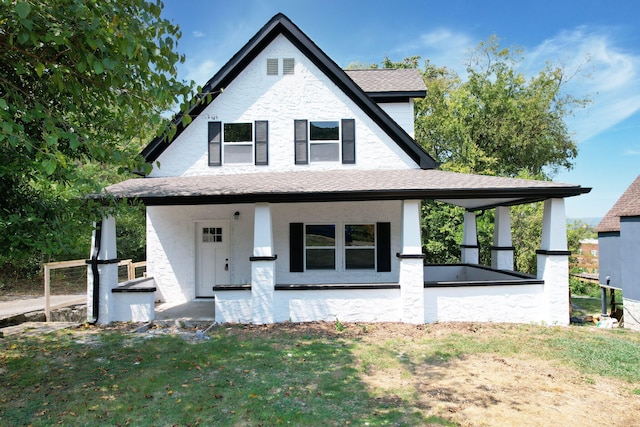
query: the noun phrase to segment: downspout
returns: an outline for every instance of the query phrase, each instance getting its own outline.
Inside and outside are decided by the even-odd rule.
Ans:
[[[98,257],[100,252],[102,233],[102,221],[97,221],[96,224],[95,236],[93,252],[89,261],[92,270],[93,280],[93,304],[92,311],[93,321],[88,324],[94,325],[97,323],[99,315],[99,301],[100,279],[100,275],[98,265]]]

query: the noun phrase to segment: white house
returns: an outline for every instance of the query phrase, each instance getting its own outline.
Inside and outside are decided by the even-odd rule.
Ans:
[[[274,16],[204,87],[198,103],[188,112],[189,120],[177,115],[175,136],[154,139],[141,153],[155,166],[148,176],[109,186],[105,192],[113,197],[143,200],[147,208],[147,286],[117,284],[109,271],[114,268],[114,218],[106,218],[95,240],[89,279],[89,311],[97,322],[153,319],[153,305],[146,291],[161,301],[181,302],[210,298],[218,322],[268,323],[287,321],[397,321],[415,323],[439,321],[488,321],[568,323],[568,257],[563,199],[590,191],[577,185],[452,173],[438,170],[436,162],[413,141],[413,98],[426,96],[426,89],[418,70],[342,70],[282,13]],[[462,263],[448,266],[424,266],[421,236],[421,200],[438,200],[466,208]],[[544,226],[536,278],[514,273],[509,205],[545,200]],[[497,209],[492,267],[479,266],[475,225],[476,210]],[[111,255],[100,249],[107,244]]]

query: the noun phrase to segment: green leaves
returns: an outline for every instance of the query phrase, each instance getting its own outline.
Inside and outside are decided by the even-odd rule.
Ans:
[[[191,87],[178,80],[176,66],[182,55],[174,51],[180,33],[178,27],[161,18],[161,3],[138,0],[120,0],[116,2],[84,2],[68,0],[30,1],[18,0],[4,5],[0,14],[3,35],[0,39],[0,151],[3,160],[0,166],[0,221],[7,226],[0,231],[11,241],[0,241],[1,250],[28,255],[43,250],[53,253],[70,246],[78,233],[90,235],[90,230],[76,226],[69,231],[62,217],[84,217],[86,207],[70,202],[111,182],[124,179],[112,173],[83,174],[87,164],[101,164],[109,171],[147,169],[138,154],[143,144],[150,140],[164,121],[160,113],[176,105],[177,99],[190,98]],[[15,222],[3,222],[11,212],[24,212],[29,217],[40,215],[55,237],[42,233],[27,231]],[[56,209],[43,208],[51,200]],[[17,238],[20,233],[26,233],[26,238]],[[0,251],[0,264],[4,255]]]
[[[28,2],[22,1],[23,2],[18,2],[15,7],[16,12],[21,19],[25,19],[30,13],[31,11],[31,7]]]

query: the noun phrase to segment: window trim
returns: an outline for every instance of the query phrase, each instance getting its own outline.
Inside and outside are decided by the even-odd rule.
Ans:
[[[376,223],[366,222],[346,222],[342,224],[343,236],[343,265],[344,271],[377,271],[377,263],[378,259],[377,250],[377,230]],[[347,226],[362,226],[364,225],[373,227],[374,238],[372,246],[348,246],[346,240]],[[365,268],[347,268],[347,251],[356,251],[357,250],[373,250],[373,266]]]
[[[303,233],[303,244],[304,250],[303,254],[304,258],[304,271],[337,271],[337,260],[339,244],[339,237],[337,232],[338,224],[328,222],[322,223],[319,222],[315,223],[304,223]],[[311,246],[307,246],[307,238],[308,232],[306,228],[310,226],[333,226],[334,236],[333,235],[334,243],[332,246],[327,245]],[[308,251],[315,251],[315,250],[319,251],[326,250],[333,250],[333,268],[308,268]]]

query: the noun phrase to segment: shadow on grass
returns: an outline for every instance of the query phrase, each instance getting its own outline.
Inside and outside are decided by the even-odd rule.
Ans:
[[[112,425],[212,425],[221,426],[252,425],[410,425],[434,423],[448,426],[446,420],[424,418],[415,408],[401,400],[382,399],[369,393],[367,386],[361,379],[353,353],[354,339],[346,340],[337,334],[308,327],[285,328],[216,327],[205,339],[196,339],[196,333],[181,336],[162,333],[135,334],[109,331],[74,331],[35,337],[13,337],[0,342],[0,382],[3,388],[0,404],[0,425],[90,425],[101,423]]]

